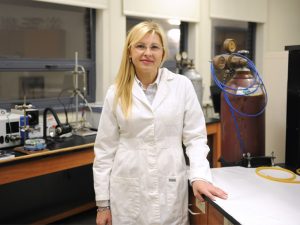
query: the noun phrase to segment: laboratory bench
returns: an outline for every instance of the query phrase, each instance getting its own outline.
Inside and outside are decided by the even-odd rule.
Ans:
[[[278,182],[260,177],[256,173],[255,168],[248,168],[236,166],[232,167],[212,168],[212,175],[214,184],[227,192],[229,196],[227,200],[217,199],[213,201],[205,197],[206,202],[202,203],[192,198],[193,207],[192,208],[194,216],[191,219],[191,225],[220,224],[232,224],[255,225],[267,224],[278,225],[290,225],[299,224],[300,213],[298,207],[300,200],[300,191],[299,184],[293,183]],[[271,176],[279,177],[281,175],[275,174],[272,170]],[[296,176],[295,180],[300,181],[300,176]]]
[[[27,154],[17,151],[14,158],[6,160],[0,160],[0,197],[1,201],[0,208],[0,224],[48,224],[79,213],[95,208],[92,167],[94,156],[93,148],[95,139],[95,135],[85,136],[78,136],[74,135],[68,138],[56,139],[47,144],[47,149],[31,154]],[[211,165],[215,167],[219,166],[218,160],[221,153],[221,145],[220,122],[218,118],[206,119],[208,137],[210,137],[211,153]]]
[[[19,151],[14,150],[14,148],[9,149],[15,153],[15,158],[0,161],[0,185],[22,180],[38,176],[86,165],[91,164],[94,156],[93,153],[93,144],[94,146],[95,135],[82,137],[82,136],[73,135],[73,136],[66,138],[58,138],[47,141],[47,149],[38,151],[27,154]]]
[[[211,149],[210,154],[212,154],[208,156],[208,158],[211,164],[211,167],[220,167],[221,165],[219,161],[219,160],[221,156],[221,126],[220,119],[218,118],[206,118],[205,121],[206,121],[206,125],[208,138],[208,143]]]
[[[0,208],[0,224],[48,224],[93,208],[95,208],[92,171],[91,165],[94,158],[93,146],[94,146],[95,135],[83,137],[74,135],[67,138],[51,140],[47,146],[47,150],[42,150],[32,154],[28,154],[15,151],[15,158],[7,160],[0,160],[0,197],[1,201]]]

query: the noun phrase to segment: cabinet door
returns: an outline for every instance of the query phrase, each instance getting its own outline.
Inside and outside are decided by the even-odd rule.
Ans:
[[[224,216],[216,209],[211,205],[207,203],[208,207],[207,212],[208,216],[207,217],[207,224],[210,225],[223,225],[224,223]]]
[[[189,215],[190,225],[223,225],[224,223],[224,216],[216,209],[210,204],[207,202],[201,202],[197,199],[196,199],[193,194],[191,186],[189,189],[189,211],[190,209]]]
[[[207,203],[205,202],[201,202],[195,198],[191,187],[189,187],[189,215],[190,225],[206,225],[208,221],[207,220]]]
[[[195,205],[197,204],[190,204],[189,207],[189,211],[190,209],[189,215],[190,225],[207,225],[208,223],[207,205],[207,203],[205,202],[203,202],[200,210],[199,207]],[[196,202],[195,198],[194,197],[194,202]],[[203,211],[204,210],[206,211]]]
[[[298,50],[294,50],[289,52],[288,73],[288,81],[287,104],[286,129],[286,156],[285,163],[287,167],[291,169],[297,169],[300,165],[300,121],[299,117],[300,111],[300,75],[299,77],[300,69],[299,65],[300,55],[300,46]]]

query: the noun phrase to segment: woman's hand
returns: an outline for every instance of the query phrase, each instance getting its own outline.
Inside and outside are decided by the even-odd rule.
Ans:
[[[97,212],[96,223],[98,225],[112,225],[112,220],[111,211],[108,209],[103,211],[99,211]]]
[[[202,196],[201,196],[202,194],[206,196],[212,200],[215,201],[215,197],[218,197],[222,199],[227,199],[228,195],[228,194],[221,189],[217,187],[216,187],[210,183],[202,180],[197,180],[193,182],[192,185],[194,196],[198,199],[203,202],[204,200]]]

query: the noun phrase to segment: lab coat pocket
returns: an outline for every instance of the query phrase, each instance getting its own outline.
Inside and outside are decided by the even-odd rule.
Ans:
[[[110,186],[111,186],[110,191],[111,208],[112,210],[113,218],[119,218],[120,222],[125,220],[126,221],[131,221],[137,218],[139,214],[140,210],[139,211],[140,205],[140,195],[139,178],[128,178],[112,176]]]
[[[180,175],[176,176],[171,176],[167,177],[167,204],[168,211],[174,213],[174,215],[182,216],[184,210],[183,209],[185,204],[187,204],[187,187],[186,183],[187,183],[184,175]]]

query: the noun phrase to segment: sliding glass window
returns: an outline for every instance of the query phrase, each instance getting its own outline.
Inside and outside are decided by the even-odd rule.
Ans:
[[[76,91],[80,91],[83,96],[89,101],[95,101],[95,10],[87,8],[62,5],[31,1],[32,0],[2,0],[0,3],[0,108],[10,109],[16,104],[24,103],[24,99],[39,108],[51,107],[59,107],[63,104],[74,105],[73,101]]]

